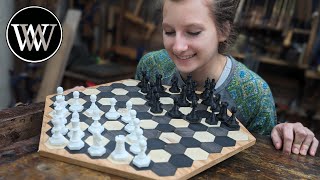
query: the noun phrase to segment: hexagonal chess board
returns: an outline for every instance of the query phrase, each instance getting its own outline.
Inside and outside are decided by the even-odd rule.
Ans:
[[[67,148],[67,144],[57,147],[49,146],[48,139],[52,135],[51,130],[53,126],[51,122],[54,105],[55,95],[47,96],[45,106],[39,149],[40,154],[47,157],[101,171],[130,178],[161,179],[187,179],[207,169],[241,151],[251,146],[255,143],[255,139],[244,127],[240,122],[240,130],[232,130],[219,121],[217,125],[210,125],[205,122],[206,117],[210,116],[210,108],[202,104],[200,99],[198,103],[197,112],[202,119],[200,123],[190,123],[183,119],[174,119],[166,114],[173,107],[173,98],[179,96],[168,91],[168,86],[166,86],[166,92],[160,94],[160,100],[164,111],[160,114],[154,114],[151,112],[144,95],[137,86],[139,81],[130,79],[89,88],[87,88],[80,93],[80,102],[84,107],[83,112],[79,113],[80,117],[80,126],[86,135],[82,138],[86,144],[80,151],[72,151]],[[149,167],[139,169],[132,164],[132,160],[134,156],[129,150],[130,144],[126,142],[125,146],[130,155],[126,161],[118,162],[113,161],[110,156],[116,145],[115,138],[118,135],[125,135],[129,134],[124,130],[126,124],[120,120],[107,120],[104,114],[110,110],[110,98],[115,98],[117,101],[115,108],[122,115],[127,112],[126,103],[129,99],[133,104],[132,109],[137,110],[137,117],[141,120],[140,125],[143,130],[143,135],[147,141],[147,149],[146,154],[150,157],[151,161]],[[86,110],[91,106],[90,97],[94,93],[97,97],[96,103],[100,110],[101,119],[100,122],[105,129],[102,133],[103,138],[102,142],[107,151],[102,157],[91,157],[87,151],[93,141],[92,135],[87,129],[94,121],[88,116]],[[191,107],[180,107],[180,111],[185,115],[191,112]],[[72,101],[72,93],[64,94],[68,104]],[[71,128],[71,113],[67,113],[67,127]]]

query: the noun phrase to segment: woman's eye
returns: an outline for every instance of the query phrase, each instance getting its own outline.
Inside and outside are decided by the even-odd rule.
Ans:
[[[172,31],[165,31],[165,34],[168,35],[172,35],[176,32]]]
[[[200,31],[196,32],[188,32],[189,35],[195,36],[200,34],[202,32]]]

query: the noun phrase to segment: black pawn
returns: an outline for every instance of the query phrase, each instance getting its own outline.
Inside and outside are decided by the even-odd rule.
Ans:
[[[181,94],[180,95],[178,101],[178,105],[181,107],[186,107],[190,106],[190,104],[187,100],[187,96],[186,87],[187,86],[183,85]]]
[[[146,71],[142,71],[141,74],[142,72],[142,78],[140,82],[139,82],[137,86],[140,88],[144,87],[143,86],[144,81],[145,82],[146,75]]]
[[[151,100],[154,95],[153,93],[154,85],[151,81],[149,86],[150,86],[149,92],[148,90],[146,97],[145,95],[146,99]]]
[[[208,124],[213,125],[217,125],[218,121],[218,120],[215,113],[216,105],[217,104],[213,103],[211,104],[211,108],[210,108],[212,112],[211,113],[209,117],[207,118],[205,122]]]
[[[155,96],[154,105],[152,105],[150,111],[153,113],[158,114],[156,113],[161,113],[163,112],[163,108],[161,107],[162,105],[160,101],[160,97],[158,93],[156,93]]]
[[[229,117],[227,114],[227,110],[228,104],[227,102],[222,102],[221,105],[219,115],[218,113],[217,117],[221,122],[225,122],[228,121]]]
[[[183,117],[183,115],[179,110],[178,102],[177,98],[172,99],[174,100],[174,104],[172,108],[168,113],[169,116],[173,118],[179,118],[179,119]]]
[[[155,87],[156,87],[159,93],[162,92],[166,91],[165,90],[164,86],[162,84],[162,75],[161,74],[157,74],[156,77],[156,83]]]
[[[196,111],[197,103],[198,102],[194,101],[192,103],[192,111],[186,116],[186,120],[191,123],[199,123],[200,121],[201,120]]]
[[[141,87],[141,92],[144,93],[148,93],[150,90],[150,85],[147,81],[145,85],[143,85],[142,89]]]
[[[178,79],[175,75],[171,80],[172,84],[170,88],[169,89],[170,92],[175,93],[179,93],[180,91],[180,89],[178,85]]]
[[[232,107],[231,112],[232,114],[229,118],[226,124],[226,125],[234,130],[239,130],[240,127],[238,122],[236,120],[236,111],[237,111],[235,107]]]
[[[207,78],[207,81],[206,79],[204,87],[205,89],[201,95],[201,96],[203,100],[207,99],[207,98],[209,95],[210,91],[210,87],[211,87],[209,78]]]

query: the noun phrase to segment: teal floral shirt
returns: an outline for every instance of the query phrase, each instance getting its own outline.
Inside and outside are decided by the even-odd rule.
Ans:
[[[270,89],[267,83],[259,76],[244,65],[228,55],[232,62],[232,67],[228,76],[221,86],[216,88],[216,93],[221,94],[221,101],[227,101],[230,107],[235,106],[237,109],[237,117],[249,131],[265,135],[270,135],[271,131],[276,124],[277,119],[274,100]],[[171,83],[171,78],[176,74],[179,79],[179,85],[185,84],[177,70],[176,71],[175,65],[165,50],[161,50],[157,51],[151,52],[142,57],[138,64],[135,78],[141,81],[142,75],[142,71],[146,71],[151,81],[155,81],[157,73],[162,74],[162,80],[163,84],[170,85]]]

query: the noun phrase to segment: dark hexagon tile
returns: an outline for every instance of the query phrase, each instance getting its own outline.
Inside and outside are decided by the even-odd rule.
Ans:
[[[219,136],[215,137],[215,138],[214,142],[222,146],[223,147],[230,147],[235,145],[236,143],[236,141],[226,136]]]
[[[101,86],[96,89],[100,90],[102,92],[109,92],[113,90],[113,88],[109,86]]]
[[[223,147],[220,145],[216,143],[212,142],[204,142],[203,144],[202,142],[200,148],[204,150],[209,153],[219,153],[221,152]]]
[[[193,136],[195,132],[196,131],[189,129],[191,128],[176,128],[174,132],[182,137],[193,137]]]
[[[126,105],[127,101],[119,101],[117,102],[115,108],[116,106],[116,109],[122,108],[126,108]]]
[[[153,120],[158,123],[161,124],[169,124],[169,122],[170,122],[172,118],[171,118],[167,116],[153,116],[152,119]]]
[[[158,138],[160,137],[161,133],[161,132],[155,129],[145,129],[147,130],[143,130],[143,136],[147,138],[147,139]]]
[[[200,147],[201,143],[201,142],[191,137],[182,137],[180,141],[180,145],[181,144],[186,147],[188,148],[191,147]]]
[[[174,143],[176,144],[167,144],[164,149],[166,151],[172,155],[175,154],[184,154],[184,153],[186,149],[187,148],[179,143]]]
[[[87,151],[90,146],[86,143],[84,141],[84,147],[82,149],[78,150],[71,150],[66,146],[67,147],[63,148],[71,154],[83,154],[87,153]]]
[[[151,108],[145,105],[134,105],[133,104],[132,109],[137,111],[138,112],[146,112]]]
[[[190,123],[188,127],[189,128],[195,131],[207,131],[208,127],[205,125],[201,123]]]
[[[154,163],[153,167],[151,169],[153,172],[159,176],[173,176],[175,173],[177,169],[175,166],[170,163],[166,162],[164,163]]]
[[[97,99],[100,98],[98,99],[107,98],[113,98],[115,95],[113,93],[109,92],[102,92],[97,95]]]
[[[224,121],[221,125],[221,127],[229,131],[238,131],[240,129],[240,125],[238,128],[231,128],[227,126],[225,122]]]
[[[116,99],[119,103],[119,101],[123,101],[127,102],[130,98],[129,96],[125,95],[118,95],[117,94]],[[117,107],[117,104],[116,105]]]
[[[100,108],[101,111],[105,112],[105,113],[109,111],[111,107],[110,105],[102,105]]]
[[[132,98],[139,97],[146,100],[144,95],[138,92],[130,92],[126,94],[128,95],[127,96],[131,97]]]
[[[128,87],[124,84],[120,83],[114,83],[109,87],[115,88],[113,89],[119,88],[123,88]]]
[[[149,114],[151,113],[145,112],[141,112],[137,113],[137,116],[135,116],[141,120],[146,119],[152,119],[153,115]]]
[[[122,135],[126,136],[127,134],[125,131],[121,130],[112,130],[108,131],[105,129],[102,133],[102,135],[111,141],[115,141],[115,137],[119,135]]]
[[[169,124],[158,124],[156,128],[158,130],[162,132],[173,132],[176,128]]]
[[[166,143],[159,139],[155,138],[153,139],[147,139],[147,148],[150,150],[159,149],[163,149],[165,147]]]
[[[137,92],[141,89],[139,87],[133,86],[127,86],[122,89],[125,89],[129,92]]]
[[[175,154],[171,155],[171,156],[169,160],[169,164],[170,163],[176,167],[178,168],[185,167],[191,167],[193,163],[193,160],[187,156],[183,154]]]
[[[210,116],[210,112],[209,112],[206,110],[197,110],[196,112],[201,119],[204,118],[208,118]]]
[[[227,136],[228,132],[229,131],[225,129],[220,127],[209,127],[207,131],[215,136]]]
[[[171,104],[163,104],[162,107],[164,109],[167,111],[170,111],[172,109],[173,105]]]

